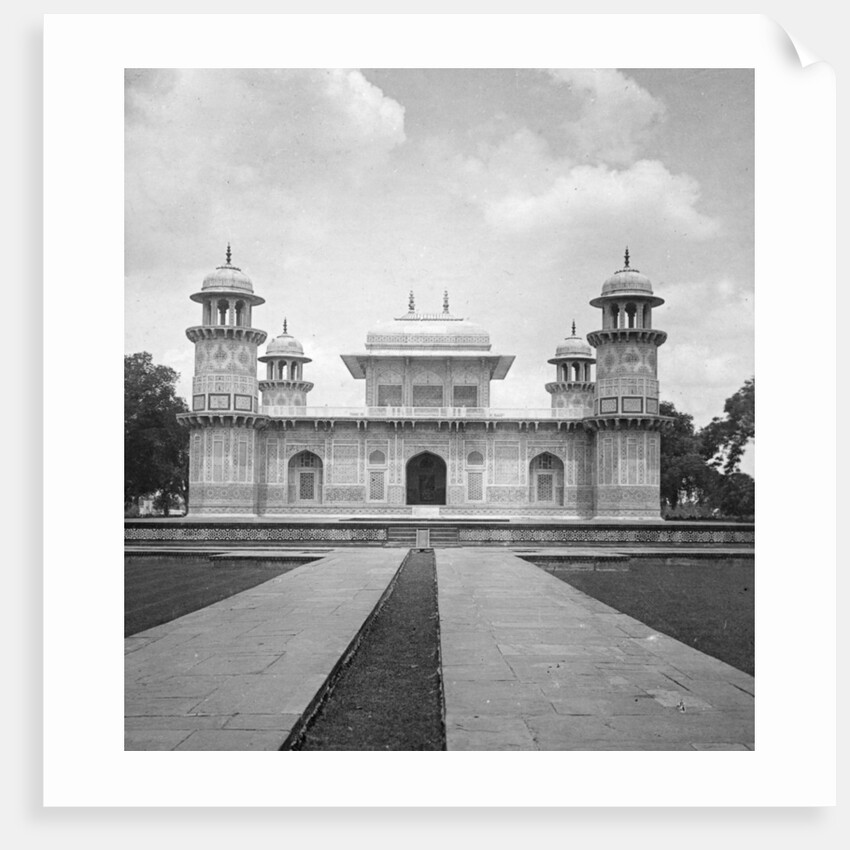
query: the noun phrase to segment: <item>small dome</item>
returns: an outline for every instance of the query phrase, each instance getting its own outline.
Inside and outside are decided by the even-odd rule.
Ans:
[[[665,300],[654,295],[651,280],[637,269],[631,268],[628,248],[626,248],[624,260],[624,267],[613,274],[603,282],[601,295],[590,302],[591,306],[602,307],[608,298],[616,297],[627,297],[631,296],[640,297],[644,303],[648,302],[653,306],[661,306]]]
[[[263,362],[276,357],[295,357],[306,362],[312,361],[304,356],[304,350],[302,344],[294,337],[288,333],[286,321],[284,321],[284,325],[282,333],[270,341],[267,345],[265,355],[257,359]]]
[[[224,265],[218,267],[205,277],[202,287],[202,291],[238,291],[253,294],[253,285],[251,279],[242,270],[231,263],[231,249],[228,243],[226,254],[226,261]]]
[[[257,306],[265,303],[265,299],[255,294],[252,282],[248,275],[231,263],[231,249],[228,243],[225,264],[219,266],[205,277],[200,291],[189,296],[191,300],[200,303],[208,303],[211,295],[234,296],[242,296],[245,302],[253,306]]]
[[[585,340],[579,337],[568,337],[556,348],[555,358],[572,357],[593,358],[593,353],[591,347]]]
[[[296,339],[288,334],[282,334],[270,341],[266,349],[266,355],[284,355],[288,354],[299,355],[304,355],[303,345]]]
[[[562,359],[594,359],[593,350],[586,340],[576,334],[575,323],[573,322],[571,336],[566,338],[563,342],[559,344],[556,350],[554,358],[548,361],[550,363],[556,363]]]
[[[443,310],[438,313],[424,313],[416,310],[411,292],[408,313],[393,320],[381,322],[367,333],[366,345],[367,349],[432,348],[438,349],[455,348],[479,350],[489,350],[491,345],[488,331],[481,326],[464,318],[453,316],[449,310],[448,295],[444,293]]]
[[[202,291],[220,291],[224,290],[231,291],[235,290],[250,294],[254,293],[251,279],[240,268],[230,265],[224,265],[218,267],[203,279]]]
[[[636,293],[653,295],[652,285],[650,279],[636,270],[626,268],[616,272],[604,282],[602,289],[602,295],[618,293]]]

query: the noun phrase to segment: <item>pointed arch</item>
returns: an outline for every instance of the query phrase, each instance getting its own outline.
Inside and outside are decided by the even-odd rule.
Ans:
[[[405,469],[407,505],[446,505],[447,466],[445,460],[434,452],[424,451],[415,455],[408,460]]]

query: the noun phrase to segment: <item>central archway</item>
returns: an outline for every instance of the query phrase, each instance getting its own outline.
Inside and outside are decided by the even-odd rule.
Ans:
[[[437,455],[430,452],[424,452],[415,456],[408,461],[406,467],[406,504],[411,505],[446,505],[446,485],[447,471],[445,461]]]

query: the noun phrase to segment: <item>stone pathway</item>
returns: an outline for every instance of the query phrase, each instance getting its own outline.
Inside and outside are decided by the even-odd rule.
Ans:
[[[754,678],[658,632],[585,595],[504,549],[436,549],[448,750],[752,750],[754,735]]]
[[[406,554],[406,549],[348,548],[188,615],[125,639],[125,750],[277,750],[311,703],[379,600]]]

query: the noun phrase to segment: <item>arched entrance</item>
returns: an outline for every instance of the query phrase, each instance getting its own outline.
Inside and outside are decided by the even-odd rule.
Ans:
[[[411,458],[406,465],[406,483],[407,497],[406,504],[411,505],[446,505],[446,481],[447,473],[445,460],[430,452],[425,452]]]
[[[289,502],[295,504],[315,505],[321,503],[322,487],[322,461],[316,454],[305,450],[295,455],[289,462],[288,474]]]
[[[563,504],[564,474],[564,466],[562,460],[547,451],[531,459],[529,471],[529,502],[549,506],[557,506]]]

